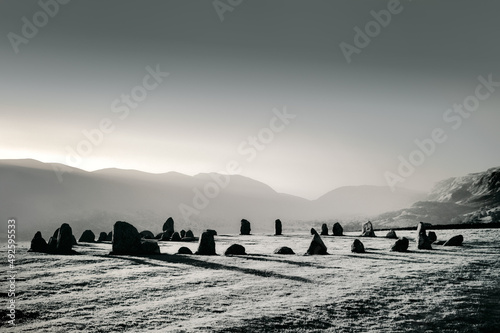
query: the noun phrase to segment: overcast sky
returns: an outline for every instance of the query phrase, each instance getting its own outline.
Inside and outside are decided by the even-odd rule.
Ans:
[[[446,111],[475,93],[479,75],[500,82],[500,44],[498,40],[500,3],[496,1],[403,1],[385,28],[381,27],[367,46],[352,54],[349,64],[339,45],[343,42],[355,46],[355,26],[362,28],[374,18],[370,12],[387,9],[389,1],[246,0],[221,14],[216,11],[212,1],[109,1],[75,0],[60,6],[53,17],[38,13],[43,9],[37,1],[4,0],[0,2],[0,158],[32,158],[47,162],[58,162],[89,170],[111,167],[142,170],[155,173],[175,171],[191,175],[204,172],[225,172],[228,161],[235,160],[241,165],[241,174],[266,183],[278,191],[313,199],[337,187],[348,185],[386,185],[386,171],[397,173],[400,155],[407,158],[417,147],[413,140],[429,138],[434,128],[442,128],[447,138],[400,186],[427,190],[435,181],[500,165],[500,86],[455,130],[458,121],[444,121]],[[275,117],[274,109],[285,109],[296,117],[250,160],[248,137],[258,135]],[[121,95],[140,90],[149,67],[170,74],[125,116]],[[68,157],[68,146],[75,150],[85,138],[81,131],[96,129],[104,118],[113,129],[80,160]],[[33,37],[23,35],[23,26],[36,20],[41,26]],[[156,81],[148,80],[150,88]],[[25,27],[24,33],[34,33]]]

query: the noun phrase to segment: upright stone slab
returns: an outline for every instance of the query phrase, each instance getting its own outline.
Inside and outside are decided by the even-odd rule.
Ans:
[[[322,236],[328,236],[329,234],[329,232],[327,224],[326,223],[322,225],[321,237]]]
[[[250,235],[251,230],[251,226],[250,222],[245,219],[244,219],[242,220],[241,221],[240,234],[243,235]]]
[[[343,236],[343,228],[340,223],[336,222],[333,227],[332,231],[334,236]]]
[[[61,225],[57,238],[57,242],[56,251],[57,253],[68,254],[73,252],[72,247],[74,242],[73,238],[72,229],[67,223],[65,223]]]
[[[141,236],[136,228],[132,225],[126,222],[119,221],[114,224],[113,232],[112,249],[112,254],[117,255],[136,254],[140,253],[141,249]]]
[[[372,223],[369,220],[367,223],[363,224],[362,228],[362,232],[361,237],[376,237],[376,235],[375,235]]]
[[[282,223],[280,219],[277,219],[275,222],[275,235],[277,236],[282,235]]]
[[[169,217],[165,223],[164,222],[163,229],[162,227],[163,232],[169,232],[171,237],[175,230],[174,227],[174,221],[172,217]]]
[[[200,255],[216,255],[215,244],[215,242],[213,234],[209,232],[203,232],[200,238],[199,242],[198,249],[195,254]]]
[[[417,245],[418,249],[425,250],[432,250],[432,245],[431,247],[432,242],[427,235],[426,229],[426,225],[422,222],[420,222],[417,229],[417,235],[418,233],[417,240]]]

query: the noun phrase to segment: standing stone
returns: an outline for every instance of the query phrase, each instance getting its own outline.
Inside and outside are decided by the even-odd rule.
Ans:
[[[79,242],[88,243],[94,243],[95,241],[95,235],[91,230],[87,230],[85,231],[84,231],[79,240]]]
[[[395,231],[391,229],[388,233],[387,232],[386,238],[393,239],[398,239],[398,238]]]
[[[406,252],[408,249],[409,245],[409,241],[407,238],[403,237],[403,238],[397,240],[393,246],[392,245],[391,251],[398,252]]]
[[[131,254],[138,254],[141,249],[141,237],[139,233],[135,227],[128,223],[119,221],[114,224],[113,232],[112,249],[112,254],[116,255]]]
[[[170,234],[169,238],[175,231],[174,226],[174,221],[172,217],[169,217],[165,223],[164,222],[163,229],[161,229],[165,232],[169,232]]]
[[[251,230],[251,226],[250,222],[245,219],[244,219],[242,220],[241,221],[240,234],[243,235],[250,235]]]
[[[343,228],[340,223],[336,222],[333,227],[333,235],[336,236],[343,236]]]
[[[107,234],[105,232],[101,232],[98,239],[98,242],[103,242],[107,240]]]
[[[113,232],[109,232],[107,236],[106,241],[107,241],[111,242],[113,238]]]
[[[351,252],[356,253],[365,253],[365,249],[363,243],[357,239],[355,239],[351,247]]]
[[[433,243],[437,241],[437,236],[435,232],[431,231],[429,231],[428,234],[428,236],[431,242]]]
[[[327,248],[320,236],[314,228],[311,228],[311,233],[313,236],[312,240],[306,254],[309,255],[326,255],[327,253]]]
[[[367,223],[363,224],[362,229],[362,233],[361,237],[376,237],[376,235],[375,235],[372,223],[369,220]]]
[[[327,224],[323,224],[322,227],[321,236],[328,236],[329,234],[329,232]]]
[[[186,231],[185,230],[181,230],[180,233],[181,238],[184,238],[186,235]]]
[[[181,241],[181,237],[179,233],[178,232],[174,232],[170,240],[176,242],[177,242]]]
[[[215,246],[215,242],[213,234],[208,232],[203,232],[200,238],[198,249],[195,254],[200,255],[216,255]]]
[[[194,233],[190,230],[189,229],[186,233],[184,238],[189,239],[194,239],[195,237],[194,238]],[[213,234],[215,236],[216,234],[217,233]]]
[[[73,239],[72,228],[66,223],[65,223],[61,225],[57,238],[57,242],[56,251],[58,253],[64,253],[62,254],[72,253]]]
[[[417,242],[418,246],[418,249],[425,250],[432,250],[431,241],[427,235],[426,228],[425,224],[422,222],[420,222],[417,229],[418,238]]]
[[[295,255],[295,253],[291,248],[287,247],[279,247],[281,248],[277,248],[274,252],[274,254],[289,255]]]
[[[280,219],[277,219],[275,222],[275,235],[277,236],[282,235],[282,223]]]
[[[225,252],[225,254],[226,256],[231,255],[246,255],[246,252],[245,248],[241,245],[237,244],[232,244]]]
[[[48,245],[44,238],[43,238],[41,233],[39,230],[35,235],[31,242],[31,246],[30,247],[29,252],[35,252],[46,253],[48,250]]]
[[[445,242],[443,246],[462,246],[463,244],[464,239],[462,235],[458,235],[453,237],[446,242]]]

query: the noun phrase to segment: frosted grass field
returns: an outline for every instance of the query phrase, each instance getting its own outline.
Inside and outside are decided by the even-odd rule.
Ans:
[[[396,253],[388,251],[395,241],[383,238],[360,238],[369,253],[352,255],[349,248],[358,233],[350,233],[345,237],[323,237],[330,256],[303,256],[308,247],[311,237],[308,233],[279,236],[258,234],[249,236],[216,235],[218,257],[173,255],[184,243],[160,243],[162,255],[144,257],[110,256],[111,244],[82,244],[74,248],[83,255],[67,256],[26,253],[30,243],[19,243],[16,266],[18,270],[17,295],[18,324],[14,330],[7,326],[3,308],[0,331],[11,332],[322,332],[500,332],[500,230],[436,230],[439,241],[461,233],[465,239],[463,247],[434,246],[432,251],[416,250],[416,231],[402,231],[397,233],[410,239],[410,253]],[[224,250],[234,242],[245,246],[248,256],[223,257]],[[295,256],[273,255],[273,249],[287,245],[297,252]],[[6,282],[2,287],[2,302],[7,305]],[[188,247],[195,251],[198,244],[189,242]],[[6,280],[6,270],[1,271],[2,282]],[[3,245],[2,256],[6,257],[6,249]]]

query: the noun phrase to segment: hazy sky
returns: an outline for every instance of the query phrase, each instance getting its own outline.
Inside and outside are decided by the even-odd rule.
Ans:
[[[435,181],[500,165],[500,86],[480,103],[477,109],[454,130],[459,121],[443,120],[446,111],[475,93],[480,75],[500,83],[500,44],[498,40],[500,3],[496,1],[402,1],[388,24],[374,32],[368,45],[353,53],[349,64],[339,45],[343,42],[356,46],[354,26],[362,28],[374,18],[371,11],[387,10],[389,1],[246,0],[224,12],[222,22],[212,1],[104,1],[74,0],[55,9],[53,1],[45,0],[53,17],[38,13],[43,10],[38,1],[5,0],[0,2],[0,158],[33,158],[47,162],[63,163],[87,170],[109,167],[130,168],[153,172],[176,171],[192,175],[203,172],[224,172],[229,161],[235,160],[240,163],[243,175],[265,182],[278,191],[313,199],[339,186],[368,184],[385,185],[385,171],[397,173],[399,154],[407,158],[417,147],[413,140],[430,138],[434,128],[442,128],[447,137],[400,186],[427,190]],[[274,118],[273,108],[297,116],[250,160],[248,137],[258,135]],[[125,116],[122,94],[141,93],[148,67],[169,73],[156,88],[153,79],[146,82],[152,90]],[[96,129],[104,118],[112,128],[80,159],[68,158],[68,146],[76,150],[85,138],[82,131]],[[36,21],[40,27],[36,34],[25,25]]]

